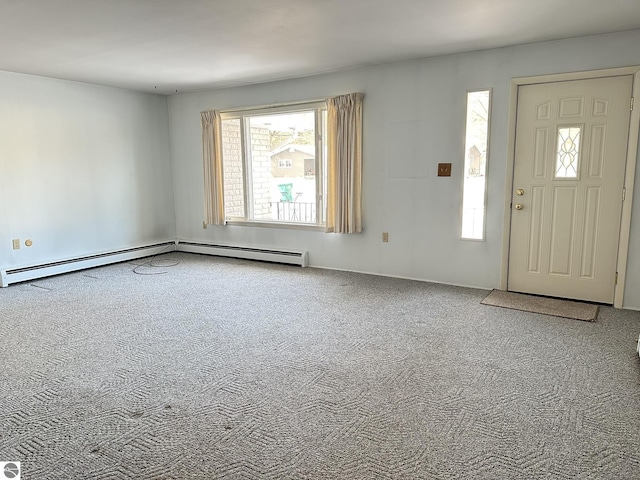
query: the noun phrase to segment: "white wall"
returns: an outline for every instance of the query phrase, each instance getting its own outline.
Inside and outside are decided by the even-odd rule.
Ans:
[[[500,278],[506,169],[510,78],[516,77],[634,65],[640,65],[640,30],[628,32],[520,46],[418,60],[271,83],[172,96],[169,102],[178,237],[182,240],[309,250],[310,265],[406,277],[485,288],[498,287]],[[356,91],[364,92],[364,232],[360,235],[339,235],[271,228],[232,226],[202,228],[203,213],[201,133],[199,112],[208,109],[224,109],[318,98]],[[493,87],[493,109],[488,179],[489,186],[486,242],[476,242],[459,240],[462,176],[465,91],[482,87]],[[634,210],[625,307],[640,309],[640,206]],[[412,124],[420,134],[401,144],[397,140],[398,121]],[[449,178],[435,176],[438,162],[453,162],[453,175]],[[382,231],[390,232],[389,244],[381,243]],[[635,204],[640,205],[640,185],[636,183]]]
[[[0,268],[7,269],[175,239],[175,219],[170,151],[167,97],[0,71]],[[13,250],[11,240],[17,238],[23,242],[20,250]],[[24,239],[33,239],[33,247],[24,247]]]

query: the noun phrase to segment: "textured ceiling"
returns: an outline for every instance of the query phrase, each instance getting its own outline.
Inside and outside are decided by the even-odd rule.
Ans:
[[[32,74],[167,94],[267,81],[394,61],[518,44],[640,28],[640,0],[286,0],[0,0],[0,70]]]

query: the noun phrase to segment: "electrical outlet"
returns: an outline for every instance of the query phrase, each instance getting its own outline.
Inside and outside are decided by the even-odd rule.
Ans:
[[[27,239],[26,241],[25,239],[25,243],[24,241],[26,247],[31,247],[33,245],[33,241],[31,239]]]
[[[383,232],[382,235],[382,242],[387,243],[389,240],[389,233],[387,232]]]
[[[13,239],[12,241],[12,245],[14,250],[20,249],[20,240],[18,239]]]

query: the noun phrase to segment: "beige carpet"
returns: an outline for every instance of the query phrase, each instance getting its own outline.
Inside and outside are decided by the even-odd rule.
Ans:
[[[523,294],[498,290],[494,289],[481,303],[485,305],[489,305],[566,318],[593,322],[596,320],[598,312],[598,305],[580,302]]]
[[[640,361],[634,353],[640,326],[640,312],[600,306],[597,324],[480,305],[488,291],[344,272],[236,260],[174,252],[132,264],[122,263],[0,288],[0,461],[20,461],[23,480],[553,480],[640,479]]]

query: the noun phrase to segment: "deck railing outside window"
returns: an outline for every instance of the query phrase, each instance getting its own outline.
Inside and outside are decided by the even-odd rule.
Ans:
[[[290,222],[316,223],[316,203],[296,202],[281,202],[271,202],[271,209],[274,220]]]

